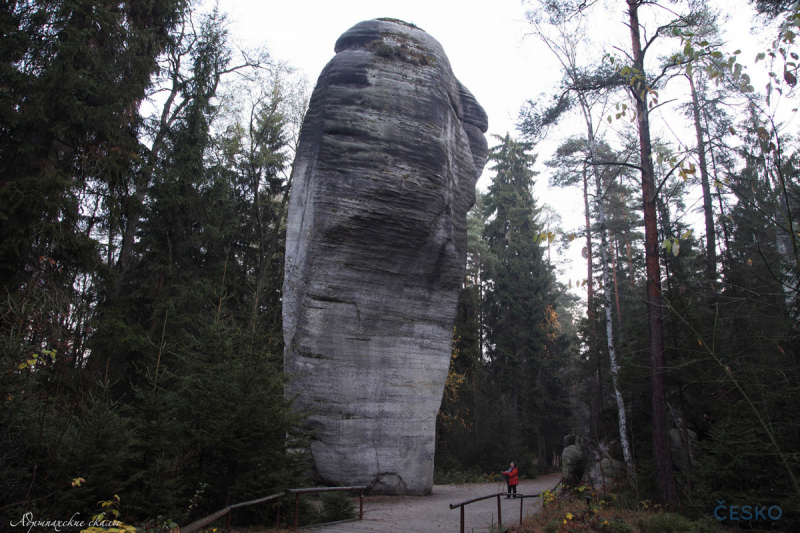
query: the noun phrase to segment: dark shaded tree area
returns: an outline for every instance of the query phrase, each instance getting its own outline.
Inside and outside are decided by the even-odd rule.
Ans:
[[[610,330],[602,326],[611,319],[618,355],[620,384],[635,463],[635,474],[627,477],[638,500],[650,499],[697,516],[709,516],[719,501],[742,502],[756,499],[794,511],[800,507],[798,413],[793,407],[800,402],[797,317],[798,265],[798,145],[796,136],[776,120],[775,91],[794,99],[794,40],[798,24],[797,5],[773,3],[783,23],[778,38],[760,58],[785,59],[783,79],[774,75],[765,95],[756,93],[735,52],[725,52],[714,13],[695,3],[677,4],[658,29],[635,17],[658,4],[630,0],[620,14],[631,33],[633,49],[601,60],[616,66],[614,74],[588,88],[576,82],[582,72],[604,72],[597,63],[584,66],[574,60],[579,45],[568,36],[581,35],[594,3],[541,2],[528,18],[554,53],[563,55],[564,79],[556,97],[523,108],[519,125],[526,138],[537,139],[571,109],[562,95],[579,95],[605,111],[590,127],[602,149],[575,149],[592,139],[572,137],[560,147],[552,164],[557,184],[584,187],[588,168],[601,167],[604,176],[595,198],[605,209],[614,282],[605,288],[590,285],[591,305],[579,330],[582,358],[577,366],[578,395],[592,417],[588,436],[622,461],[617,414],[623,407],[613,403],[613,361],[603,349]],[[650,113],[669,84],[691,134],[676,143],[659,137]],[[600,267],[591,245],[599,240],[602,215],[586,201],[588,283]],[[789,531],[797,527],[796,517],[787,516],[785,522],[767,526]],[[659,329],[645,307],[654,306],[653,293],[658,293]],[[643,58],[660,44],[667,52],[656,61]],[[653,352],[654,332],[658,328],[658,356]],[[764,525],[746,520],[739,526],[756,528]],[[601,304],[598,290],[612,294]],[[665,129],[673,134],[676,124],[667,123]],[[591,364],[594,353],[600,365]]]
[[[0,508],[4,517],[20,517],[25,511],[59,520],[79,512],[84,521],[99,511],[97,502],[120,497],[120,518],[129,523],[148,518],[179,522],[294,485],[301,466],[286,432],[297,422],[283,393],[280,295],[289,161],[305,98],[290,71],[263,53],[240,55],[229,46],[224,15],[218,12],[200,13],[184,2],[30,2],[6,2],[0,9],[0,137],[0,281],[3,287],[0,320],[2,367],[0,425]],[[237,514],[244,522],[272,509]],[[227,95],[235,89],[239,97],[235,103]]]
[[[182,2],[132,2],[99,6],[91,2],[24,2],[4,2],[0,16],[3,44],[0,50],[3,88],[0,104],[0,133],[3,149],[0,166],[2,227],[0,231],[0,281],[5,288],[16,289],[39,267],[42,256],[58,261],[60,269],[88,269],[96,259],[90,237],[93,221],[81,216],[81,198],[93,188],[111,191],[120,186],[138,148],[137,130],[140,125],[136,109],[158,67],[157,56],[169,44],[183,9]]]

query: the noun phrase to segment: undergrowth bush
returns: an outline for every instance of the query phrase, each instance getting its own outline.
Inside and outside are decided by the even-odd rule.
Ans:
[[[476,483],[497,483],[503,480],[502,476],[498,473],[482,473],[473,470],[467,471],[434,469],[434,485],[441,485],[467,484]]]
[[[513,531],[517,533],[567,533],[581,531],[590,531],[608,533],[721,533],[726,530],[706,517],[697,522],[679,514],[662,512],[651,508],[646,502],[639,502],[639,507],[628,508],[629,502],[627,498],[621,498],[614,494],[595,495],[588,506],[579,492],[569,492],[555,495],[544,499],[542,509]]]
[[[298,510],[298,526],[306,526],[351,519],[356,517],[355,507],[352,499],[346,492],[325,492],[320,494],[319,499],[304,494],[300,496]],[[288,525],[292,524],[294,513],[294,497],[281,500],[281,509],[282,523]]]
[[[355,518],[356,514],[353,500],[346,492],[330,492],[321,494],[322,508],[322,512],[321,517],[323,522],[330,522]]]
[[[636,533],[634,528],[628,523],[616,520],[609,520],[606,526],[611,533]]]

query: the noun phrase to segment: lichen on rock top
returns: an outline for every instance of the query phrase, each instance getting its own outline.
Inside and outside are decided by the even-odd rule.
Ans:
[[[343,34],[335,44],[336,55],[321,72],[304,121],[294,165],[288,215],[283,303],[286,372],[291,376],[286,390],[297,408],[308,414],[302,429],[313,430],[310,451],[314,469],[321,481],[335,485],[369,485],[374,493],[428,494],[432,486],[436,418],[448,370],[455,312],[466,264],[466,213],[475,202],[475,184],[487,160],[487,115],[472,95],[455,77],[441,45],[427,33],[403,21],[384,19],[361,22]]]

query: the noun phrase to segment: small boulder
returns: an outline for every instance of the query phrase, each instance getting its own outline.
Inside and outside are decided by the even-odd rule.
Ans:
[[[564,441],[573,443],[566,446],[562,453],[562,469],[563,483],[568,486],[574,486],[580,484],[586,469],[587,464],[585,450],[582,437],[577,436],[568,436]]]
[[[624,479],[626,475],[625,470],[625,465],[620,461],[608,457],[604,457],[594,464],[590,470],[588,475],[593,486],[607,486],[615,484],[620,480]]]

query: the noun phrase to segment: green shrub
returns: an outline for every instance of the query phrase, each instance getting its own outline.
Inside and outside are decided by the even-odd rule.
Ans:
[[[355,508],[352,498],[345,492],[329,492],[321,494],[322,507],[321,522],[331,522],[355,518],[356,515]]]
[[[380,39],[369,42],[366,46],[366,49],[375,52],[379,56],[386,58],[390,58],[395,54],[396,50],[392,46],[387,44]]]
[[[298,503],[298,525],[302,527],[323,522],[321,508],[305,494],[301,494]],[[281,503],[281,510],[282,521],[288,525],[292,524],[294,513],[294,497],[286,498]]]
[[[633,511],[638,509],[638,502],[634,493],[628,489],[624,489],[615,494],[606,494],[604,497],[605,500],[611,502],[614,508],[619,509]]]
[[[613,520],[609,522],[607,526],[612,533],[636,533],[635,529],[629,523]]]

